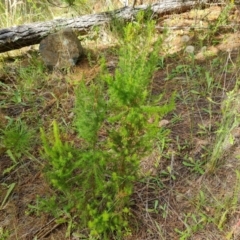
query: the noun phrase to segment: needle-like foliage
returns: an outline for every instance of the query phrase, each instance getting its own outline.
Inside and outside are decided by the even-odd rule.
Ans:
[[[131,214],[131,203],[130,199],[133,193],[134,183],[139,180],[139,165],[142,158],[150,153],[155,143],[159,137],[165,137],[159,127],[159,122],[163,116],[174,108],[174,102],[171,98],[169,103],[160,105],[161,96],[154,100],[151,95],[151,85],[153,74],[157,67],[162,40],[155,38],[154,22],[152,20],[142,25],[143,15],[141,15],[138,22],[128,24],[124,30],[123,43],[119,50],[119,61],[114,75],[107,73],[104,66],[98,80],[88,86],[81,82],[76,91],[75,119],[74,123],[79,136],[82,140],[82,148],[78,149],[60,140],[60,134],[56,123],[54,123],[54,140],[49,144],[43,130],[42,134],[45,156],[48,161],[47,175],[53,187],[61,193],[55,199],[60,209],[64,209],[73,216],[75,220],[80,222],[81,229],[89,229],[85,233],[88,239],[108,239],[112,238],[121,239],[130,232],[129,218]]]

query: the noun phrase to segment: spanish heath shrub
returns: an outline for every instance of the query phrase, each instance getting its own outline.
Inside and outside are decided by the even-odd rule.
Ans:
[[[151,94],[152,77],[159,60],[159,53],[162,42],[161,38],[155,40],[155,24],[152,20],[143,25],[143,15],[139,15],[138,22],[129,23],[124,29],[124,39],[118,53],[119,61],[114,75],[110,75],[106,70],[104,63],[102,65],[102,70],[97,81],[87,86],[82,82],[76,90],[75,118],[74,123],[78,135],[82,140],[81,148],[77,148],[72,143],[62,143],[57,125],[54,121],[53,130],[54,138],[50,141],[42,130],[42,135],[44,150],[44,155],[47,160],[46,175],[53,188],[57,190],[55,198],[56,206],[62,212],[66,212],[71,215],[88,239],[121,239],[125,235],[130,233],[129,217],[131,216],[131,198],[133,191],[134,183],[139,180],[139,164],[142,158],[150,152],[159,137],[165,137],[159,127],[159,122],[163,116],[174,108],[174,100],[170,99],[169,103],[163,105],[159,104],[161,96],[153,98]]]

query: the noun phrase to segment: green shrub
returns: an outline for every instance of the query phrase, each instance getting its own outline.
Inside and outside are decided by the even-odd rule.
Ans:
[[[15,120],[9,118],[9,121],[5,129],[0,129],[0,138],[1,142],[0,147],[2,147],[7,152],[11,152],[15,157],[20,158],[23,153],[25,153],[32,147],[33,143],[33,135],[34,131],[33,130],[28,128],[25,122],[24,122],[20,119]]]
[[[3,129],[0,128],[0,154],[6,154],[12,161],[12,165],[4,170],[2,173],[3,175],[8,173],[15,169],[20,162],[21,157],[25,155],[28,155],[30,150],[34,145],[34,141],[33,137],[35,131],[27,126],[25,122],[20,119],[15,120],[10,118],[8,118],[9,121],[6,127]]]
[[[148,21],[144,27],[141,23],[142,14],[138,22],[128,24],[124,30],[124,40],[119,52],[119,61],[116,71],[113,76],[108,73],[103,62],[102,71],[97,82],[87,86],[82,82],[76,91],[75,126],[81,140],[81,147],[77,148],[72,144],[62,142],[56,121],[53,125],[54,138],[49,141],[42,129],[42,136],[45,156],[48,161],[46,168],[46,177],[59,194],[52,198],[54,203],[49,210],[48,199],[43,204],[47,210],[56,213],[55,207],[71,215],[79,224],[81,230],[88,229],[86,233],[87,238],[102,239],[108,239],[113,238],[120,239],[125,235],[130,233],[129,218],[131,214],[131,203],[130,199],[133,192],[134,183],[139,179],[139,164],[142,158],[151,151],[158,138],[165,137],[159,127],[159,122],[163,116],[174,108],[174,101],[172,97],[169,104],[159,105],[161,96],[151,96],[151,84],[153,74],[157,67],[162,39],[154,40],[155,35],[154,21]]]

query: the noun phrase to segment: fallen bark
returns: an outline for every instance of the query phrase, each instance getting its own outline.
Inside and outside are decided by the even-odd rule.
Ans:
[[[192,0],[188,1],[180,0],[164,0],[160,2],[150,5],[143,5],[132,8],[133,7],[126,7],[113,11],[96,14],[86,15],[69,19],[57,19],[49,21],[32,23],[4,29],[0,29],[0,52],[4,52],[12,50],[21,48],[27,46],[40,43],[40,41],[50,33],[56,32],[58,30],[63,28],[70,27],[75,29],[81,32],[87,32],[92,26],[101,25],[111,21],[112,18],[118,19],[122,19],[128,21],[135,18],[138,12],[142,10],[145,11],[148,9],[151,9],[152,13],[157,15],[161,14],[165,14],[175,12],[183,12],[195,7],[201,3],[202,5],[207,2]]]

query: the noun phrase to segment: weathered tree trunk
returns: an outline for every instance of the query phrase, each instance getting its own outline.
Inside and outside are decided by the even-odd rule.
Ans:
[[[118,19],[119,18],[123,19],[127,21],[133,19],[140,10],[144,10],[151,9],[153,14],[164,14],[172,12],[181,12],[186,11],[194,7],[200,3],[203,5],[203,0],[196,1],[192,0],[187,1],[181,0],[162,0],[164,1],[150,5],[151,6],[143,5],[134,8],[130,7],[126,7],[113,11],[96,14],[86,15],[69,19],[57,19],[50,21],[44,22],[40,22],[32,23],[0,30],[0,52],[4,52],[39,43],[42,39],[50,33],[54,32],[58,30],[66,27],[70,27],[80,31],[81,32],[87,32],[90,27],[103,24],[109,22],[113,17]]]

